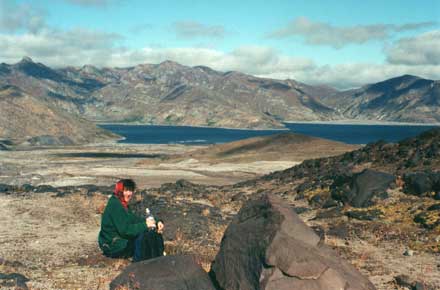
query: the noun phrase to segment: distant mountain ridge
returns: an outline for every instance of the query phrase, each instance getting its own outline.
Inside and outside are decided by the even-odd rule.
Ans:
[[[302,120],[313,121],[338,119],[334,111],[306,92],[308,86],[292,80],[282,81],[258,78],[237,72],[219,72],[203,66],[189,67],[168,61],[156,65],[144,64],[128,68],[97,68],[89,65],[79,68],[69,67],[61,69],[53,69],[26,58],[14,65],[0,64],[0,84],[12,84],[33,95],[51,102],[69,112],[97,122],[139,123],[148,124],[205,126],[260,129],[265,128],[284,128],[283,120]]]
[[[219,72],[205,66],[187,67],[171,61],[166,61],[159,64],[143,64],[126,68],[98,68],[90,65],[52,69],[40,63],[35,63],[29,58],[25,58],[15,65],[0,64],[0,85],[14,85],[31,96],[49,103],[73,115],[77,115],[94,122],[202,126],[257,129],[284,128],[283,122],[301,121],[369,120],[431,123],[440,121],[440,81],[425,80],[414,76],[404,76],[365,86],[361,88],[341,92],[326,86],[312,86],[292,80],[279,80],[256,77],[233,71],[227,72]]]
[[[331,107],[335,108],[344,116],[349,119],[374,120],[383,121],[430,123],[436,123],[440,122],[440,81],[434,81],[410,75],[404,75],[399,77],[394,78],[373,84],[366,85],[358,89],[355,89],[320,98],[320,101]]]

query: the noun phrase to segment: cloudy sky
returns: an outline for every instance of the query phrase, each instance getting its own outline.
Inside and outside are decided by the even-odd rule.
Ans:
[[[221,71],[235,70],[258,76],[284,79],[289,78],[311,84],[328,84],[341,89],[350,88],[404,74],[411,74],[432,79],[440,79],[440,0],[334,1],[255,0],[251,1],[161,0],[56,0],[24,1],[0,0],[0,62],[15,63],[25,56],[53,67],[92,65],[103,67],[124,67],[144,63],[158,63],[169,59],[188,66],[205,65]]]

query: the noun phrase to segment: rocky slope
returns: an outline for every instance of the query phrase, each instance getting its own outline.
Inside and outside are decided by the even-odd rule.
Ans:
[[[406,122],[435,123],[440,122],[440,81],[429,80],[409,75],[405,75],[377,83],[364,86],[358,89],[337,93],[329,94],[319,99],[330,107],[335,108],[345,117],[351,119],[389,121]]]
[[[92,123],[81,118],[74,116],[47,102],[39,98],[33,97],[14,86],[7,85],[0,88],[0,137],[10,141],[8,145],[16,144],[20,144],[24,142],[33,145],[69,145],[93,142],[98,142],[117,138],[118,136],[107,131],[97,127]]]
[[[139,65],[133,68],[114,70],[106,69],[106,76],[102,78],[102,70],[90,67],[78,69],[70,68],[65,70],[69,75],[107,81],[113,78],[110,84],[91,95],[96,99],[119,108],[119,116],[110,111],[97,112],[94,107],[87,107],[85,115],[92,119],[95,115],[100,120],[135,121],[144,123],[161,124],[197,125],[221,127],[248,128],[272,128],[283,127],[281,120],[323,120],[331,118],[335,114],[332,110],[298,88],[300,84],[293,81],[282,81],[258,78],[236,72],[218,72],[206,67],[187,67],[171,61],[167,61],[156,65]],[[136,111],[131,110],[135,107]]]
[[[262,129],[260,128],[283,128],[286,121],[321,121],[354,119],[382,121],[415,122],[440,122],[440,88],[439,81],[427,80],[412,76],[404,76],[365,86],[358,89],[340,92],[325,86],[312,86],[291,80],[280,80],[260,78],[233,71],[224,73],[202,66],[190,67],[167,61],[157,64],[143,64],[127,68],[99,68],[88,65],[79,68],[75,67],[52,69],[40,63],[35,63],[29,58],[25,58],[14,65],[0,64],[0,85],[14,85],[33,97],[46,101],[70,113],[80,115],[89,120],[99,122],[182,125]]]
[[[306,91],[320,92],[327,89],[314,88],[291,80],[285,81],[258,78],[236,72],[218,72],[203,66],[193,67],[183,66],[175,62],[167,61],[156,65],[146,64],[128,68],[102,69],[91,66],[86,66],[79,68],[70,67],[56,70],[35,62],[27,58],[14,65],[0,64],[0,84],[12,84],[37,97],[43,98],[72,113],[78,113],[90,120],[101,122],[130,122],[150,124],[164,124],[246,128],[283,128],[282,121],[289,120],[326,120],[336,118],[334,110],[324,105]]]

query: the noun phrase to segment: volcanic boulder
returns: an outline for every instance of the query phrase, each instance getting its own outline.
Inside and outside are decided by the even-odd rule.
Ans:
[[[419,196],[427,194],[428,195],[434,192],[434,198],[440,191],[440,171],[435,172],[433,171],[426,172],[419,172],[409,173],[403,176],[405,184],[404,187],[404,191],[407,193]]]
[[[131,264],[125,268],[123,272],[112,281],[110,285],[110,289],[132,289],[155,290],[216,290],[211,282],[207,273],[197,264],[192,256],[166,256]]]
[[[365,169],[365,170],[352,176],[349,176],[336,178],[332,186],[332,197],[343,202],[355,207],[366,207],[372,205],[374,198],[387,198],[386,191],[395,180],[395,176],[382,172],[369,169]]]
[[[222,240],[220,250],[212,265],[210,275],[220,289],[229,290],[270,290],[304,289],[321,290],[335,289],[354,290],[375,289],[373,285],[352,266],[340,258],[328,247],[323,244],[318,236],[297,216],[292,207],[285,204],[278,198],[272,195],[264,195],[259,198],[254,198],[245,205],[231,223],[227,229]]]

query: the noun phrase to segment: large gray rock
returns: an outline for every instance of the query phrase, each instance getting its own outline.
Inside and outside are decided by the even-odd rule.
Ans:
[[[125,268],[123,272],[112,281],[110,285],[110,289],[118,289],[118,287],[125,289],[160,290],[215,290],[215,289],[207,273],[197,264],[192,256],[166,256],[131,264]]]
[[[212,265],[211,276],[220,289],[229,290],[325,290],[368,290],[376,288],[352,266],[340,258],[328,247],[323,244],[320,239],[297,215],[291,207],[283,203],[278,197],[271,195],[265,195],[260,198],[249,201],[233,220],[225,232],[218,255]]]
[[[332,197],[345,203],[349,204],[354,207],[367,207],[372,205],[375,198],[387,198],[386,190],[395,182],[395,177],[392,175],[387,173],[368,169],[366,169],[361,172],[348,177],[341,182],[335,181],[332,187]]]

